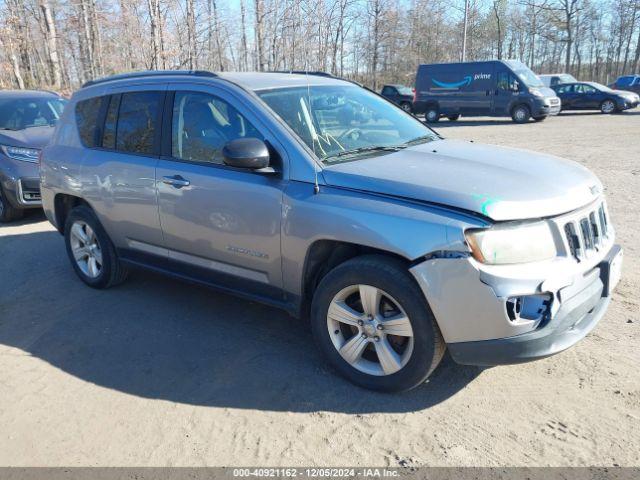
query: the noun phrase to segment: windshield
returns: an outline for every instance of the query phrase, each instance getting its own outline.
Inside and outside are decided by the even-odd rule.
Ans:
[[[325,86],[295,87],[261,91],[257,92],[260,97],[316,154],[321,161],[332,163],[403,148],[413,144],[424,143],[439,138],[435,133],[413,117],[390,103],[365,89],[352,85],[331,85]]]
[[[545,86],[538,76],[532,71],[524,64],[518,61],[507,61],[506,63],[510,66],[513,71],[526,86],[531,87],[543,87]]]
[[[42,126],[53,126],[58,121],[67,101],[61,98],[47,97],[34,97],[32,98],[20,98],[0,99],[0,129],[9,130],[21,130],[26,128]]]
[[[569,74],[562,74],[558,76],[560,82],[563,83],[573,83],[577,82],[577,79],[573,76]]]

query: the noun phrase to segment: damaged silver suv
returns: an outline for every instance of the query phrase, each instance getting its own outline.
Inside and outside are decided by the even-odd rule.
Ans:
[[[124,280],[131,266],[148,268],[282,308],[297,316],[309,316],[320,351],[338,372],[359,386],[386,391],[407,390],[425,381],[447,350],[460,364],[493,365],[523,362],[552,355],[573,345],[593,329],[606,310],[620,274],[622,260],[598,179],[581,165],[547,155],[442,138],[411,115],[377,95],[353,83],[325,75],[272,73],[145,72],[111,77],[88,83],[74,95],[41,159],[41,193],[46,215],[64,236],[70,261],[80,279],[93,288],[107,288]]]

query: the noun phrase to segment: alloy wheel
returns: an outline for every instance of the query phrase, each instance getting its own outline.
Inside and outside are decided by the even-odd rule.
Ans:
[[[414,337],[410,319],[397,301],[386,292],[374,286],[360,284],[347,287],[338,292],[332,300],[327,313],[327,327],[334,346],[343,359],[356,369],[366,374],[378,376],[392,375],[402,369],[408,362],[413,351]]]
[[[615,110],[615,106],[614,102],[610,100],[606,100],[602,105],[602,112],[607,114],[611,113]]]
[[[433,122],[436,121],[438,115],[436,111],[435,110],[431,110],[426,113],[426,118],[429,122]]]
[[[72,224],[69,238],[70,238],[71,249],[76,263],[82,272],[88,277],[93,279],[98,277],[102,271],[103,263],[102,251],[100,245],[93,229],[85,222],[78,220]]]

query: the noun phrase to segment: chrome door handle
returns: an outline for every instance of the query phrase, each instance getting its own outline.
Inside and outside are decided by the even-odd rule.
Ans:
[[[185,179],[181,176],[180,175],[177,175],[173,176],[165,176],[162,178],[162,182],[168,185],[175,186],[173,187],[180,188],[190,185],[190,181]]]

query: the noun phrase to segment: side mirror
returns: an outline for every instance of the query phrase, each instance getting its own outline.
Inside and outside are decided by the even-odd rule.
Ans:
[[[230,141],[225,144],[222,151],[223,158],[226,165],[234,167],[255,170],[265,169],[269,167],[270,160],[270,156],[268,148],[264,141],[256,138],[240,138]]]

